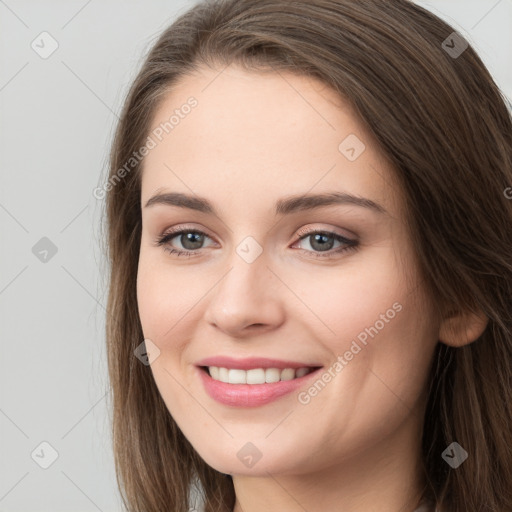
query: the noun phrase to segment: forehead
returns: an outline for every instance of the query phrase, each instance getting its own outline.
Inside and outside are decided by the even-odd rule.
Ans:
[[[272,203],[281,196],[313,192],[318,193],[338,190],[368,197],[384,205],[391,213],[398,196],[390,164],[349,104],[334,91],[319,80],[286,72],[249,72],[233,66],[222,69],[201,68],[192,75],[184,77],[166,95],[152,117],[150,135],[155,145],[143,159],[142,192],[143,201],[162,188],[181,191],[224,200],[228,194],[232,204],[237,202],[246,208],[267,198]]]

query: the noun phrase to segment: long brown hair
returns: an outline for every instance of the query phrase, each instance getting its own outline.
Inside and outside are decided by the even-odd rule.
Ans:
[[[320,79],[349,101],[393,165],[407,206],[407,223],[428,292],[441,313],[452,311],[482,311],[488,318],[488,326],[478,340],[457,349],[438,342],[434,358],[423,432],[423,466],[428,484],[423,497],[433,499],[439,507],[454,512],[481,511],[512,512],[512,198],[512,124],[505,97],[470,44],[461,54],[461,39],[453,40],[453,28],[430,12],[407,0],[216,0],[199,2],[175,20],[156,41],[128,93],[111,149],[108,181],[104,187],[107,222],[106,250],[110,273],[106,333],[110,382],[113,444],[118,483],[126,509],[135,512],[187,512],[192,505],[188,497],[194,484],[203,492],[206,512],[232,512],[235,500],[232,478],[213,469],[203,461],[179,429],[160,396],[150,370],[133,355],[143,339],[136,298],[136,281],[141,232],[140,180],[143,160],[130,160],[146,142],[154,112],[179,78],[205,64],[218,69],[234,62],[249,70],[286,70]],[[470,454],[467,460],[456,469],[450,468],[440,455],[455,440]]]

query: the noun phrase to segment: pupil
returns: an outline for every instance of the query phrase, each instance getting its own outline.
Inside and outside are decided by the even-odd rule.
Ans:
[[[311,243],[311,245],[314,249],[318,249],[321,251],[329,250],[332,248],[334,241],[333,241],[331,236],[330,235],[320,234],[314,234],[316,235],[312,235],[313,239],[313,243]],[[315,246],[319,241],[323,241],[324,243],[323,243],[321,243],[316,248]],[[329,243],[325,243],[325,242],[330,239],[332,241]]]
[[[188,233],[186,234],[182,234],[181,239],[180,241],[185,249],[193,250],[194,249],[200,248],[201,245],[203,241],[203,235],[202,235],[198,233]],[[192,245],[187,247],[188,242],[189,243],[193,244]]]

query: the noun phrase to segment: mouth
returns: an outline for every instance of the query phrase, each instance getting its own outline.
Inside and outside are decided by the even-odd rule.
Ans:
[[[246,408],[259,407],[295,393],[301,388],[308,385],[309,381],[319,374],[323,366],[306,366],[298,363],[296,368],[292,368],[288,362],[284,368],[270,367],[257,367],[253,360],[251,363],[246,362],[247,369],[232,367],[205,365],[196,366],[198,375],[206,392],[210,397],[223,405],[238,408]],[[228,361],[223,364],[230,364]]]
[[[251,385],[268,384],[299,379],[321,368],[321,366],[306,366],[295,368],[290,368],[262,367],[245,370],[240,368],[228,368],[220,366],[198,366],[201,370],[210,376],[213,380],[227,384],[247,384]]]

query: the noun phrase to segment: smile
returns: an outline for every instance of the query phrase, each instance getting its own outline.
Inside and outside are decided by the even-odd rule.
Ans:
[[[208,372],[211,378],[224,383],[235,384],[259,384],[272,383],[291,380],[302,377],[313,371],[315,368],[305,367],[296,369],[292,368],[278,369],[280,368],[256,368],[248,370],[238,369],[230,369],[223,367],[212,366],[208,367],[204,367]]]
[[[308,381],[318,374],[322,367],[302,367],[297,369],[287,368],[282,369],[272,368],[255,368],[248,370],[220,367],[206,366],[196,368],[205,390],[208,395],[216,401],[224,405],[241,408],[262,406],[298,390]]]

